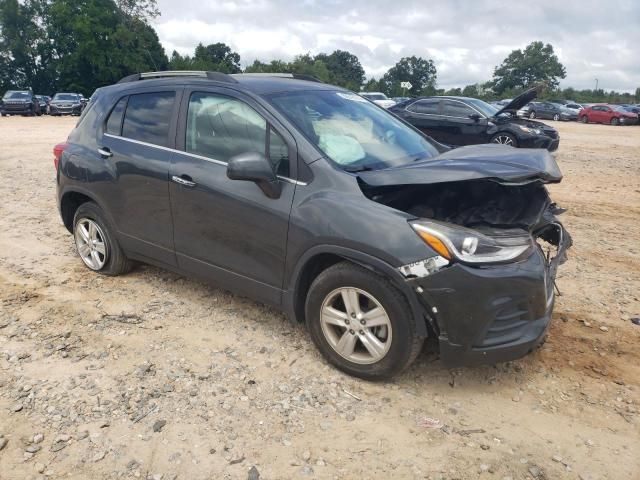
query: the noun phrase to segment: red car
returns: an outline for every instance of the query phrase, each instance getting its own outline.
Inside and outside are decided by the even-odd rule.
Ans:
[[[614,125],[634,124],[638,122],[638,115],[634,113],[626,111],[623,107],[617,105],[597,104],[581,109],[578,115],[578,119],[583,123],[603,123]]]

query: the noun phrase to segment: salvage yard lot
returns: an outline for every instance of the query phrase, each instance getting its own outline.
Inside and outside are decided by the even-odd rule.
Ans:
[[[62,225],[56,210],[52,146],[65,139],[76,118],[0,118],[0,339],[0,479],[18,479],[48,475],[52,478],[152,478],[173,479],[245,478],[254,465],[264,479],[308,478],[585,479],[640,479],[640,328],[630,321],[640,315],[640,128],[552,122],[561,132],[561,144],[556,156],[565,176],[564,183],[550,187],[553,199],[569,211],[561,217],[575,241],[557,281],[560,292],[548,341],[540,350],[519,361],[493,366],[447,370],[427,348],[410,370],[390,383],[369,383],[348,377],[325,364],[301,327],[293,327],[277,311],[198,282],[145,265],[123,277],[111,278],[90,273],[75,254],[72,238]]]

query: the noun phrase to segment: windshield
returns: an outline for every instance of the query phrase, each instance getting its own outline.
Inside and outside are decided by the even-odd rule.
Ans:
[[[471,98],[467,100],[468,103],[483,114],[488,117],[494,116],[500,109],[481,100]]]
[[[55,100],[62,101],[79,101],[79,95],[62,93],[60,94],[55,94],[53,98],[54,102]]]
[[[373,101],[378,100],[386,100],[388,99],[384,94],[380,93],[362,93],[361,95],[368,99]]]
[[[21,91],[8,91],[10,92],[6,92],[3,98],[6,99],[28,99],[30,98],[30,94],[29,92]]]
[[[320,150],[328,157],[344,169],[351,172],[389,168],[415,161],[435,157],[440,153],[427,139],[401,122],[390,114],[352,92],[322,91],[305,91],[301,92],[285,92],[273,95],[268,99],[280,111]]]

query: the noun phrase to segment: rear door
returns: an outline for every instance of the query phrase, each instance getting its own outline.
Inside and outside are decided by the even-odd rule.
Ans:
[[[294,138],[274,117],[253,99],[231,89],[206,87],[186,91],[182,102],[177,139],[180,152],[174,157],[170,173],[170,193],[174,224],[174,238],[178,265],[184,269],[217,282],[222,286],[274,304],[279,304],[281,300],[289,219],[295,187],[297,153]],[[254,182],[228,179],[227,174],[227,161],[233,156],[249,152],[260,152],[270,159],[274,170],[280,178],[282,193],[278,199],[269,199]]]
[[[122,245],[127,250],[140,256],[172,265],[176,264],[173,243],[172,219],[169,200],[168,175],[175,145],[175,123],[182,89],[164,88],[151,91],[145,90],[123,96],[117,100],[104,126],[104,131],[101,137],[99,152],[103,162],[108,163],[115,181],[102,183],[102,195],[115,222]]]
[[[486,135],[488,119],[465,103],[458,100],[448,99],[442,100],[442,116],[441,118],[443,134],[443,143],[450,145],[457,146],[487,143]],[[472,116],[478,116],[473,119]]]
[[[444,143],[444,139],[446,135],[441,121],[442,117],[440,113],[440,99],[435,98],[418,100],[405,107],[404,119],[417,128],[437,141]]]

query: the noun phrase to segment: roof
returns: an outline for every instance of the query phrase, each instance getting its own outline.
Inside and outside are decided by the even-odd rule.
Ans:
[[[322,83],[310,76],[291,74],[225,74],[217,72],[153,72],[144,74],[134,74],[124,78],[114,86],[104,88],[126,90],[132,86],[165,85],[177,85],[213,84],[251,92],[258,95],[263,95],[285,91],[332,90],[345,90],[340,87]]]

